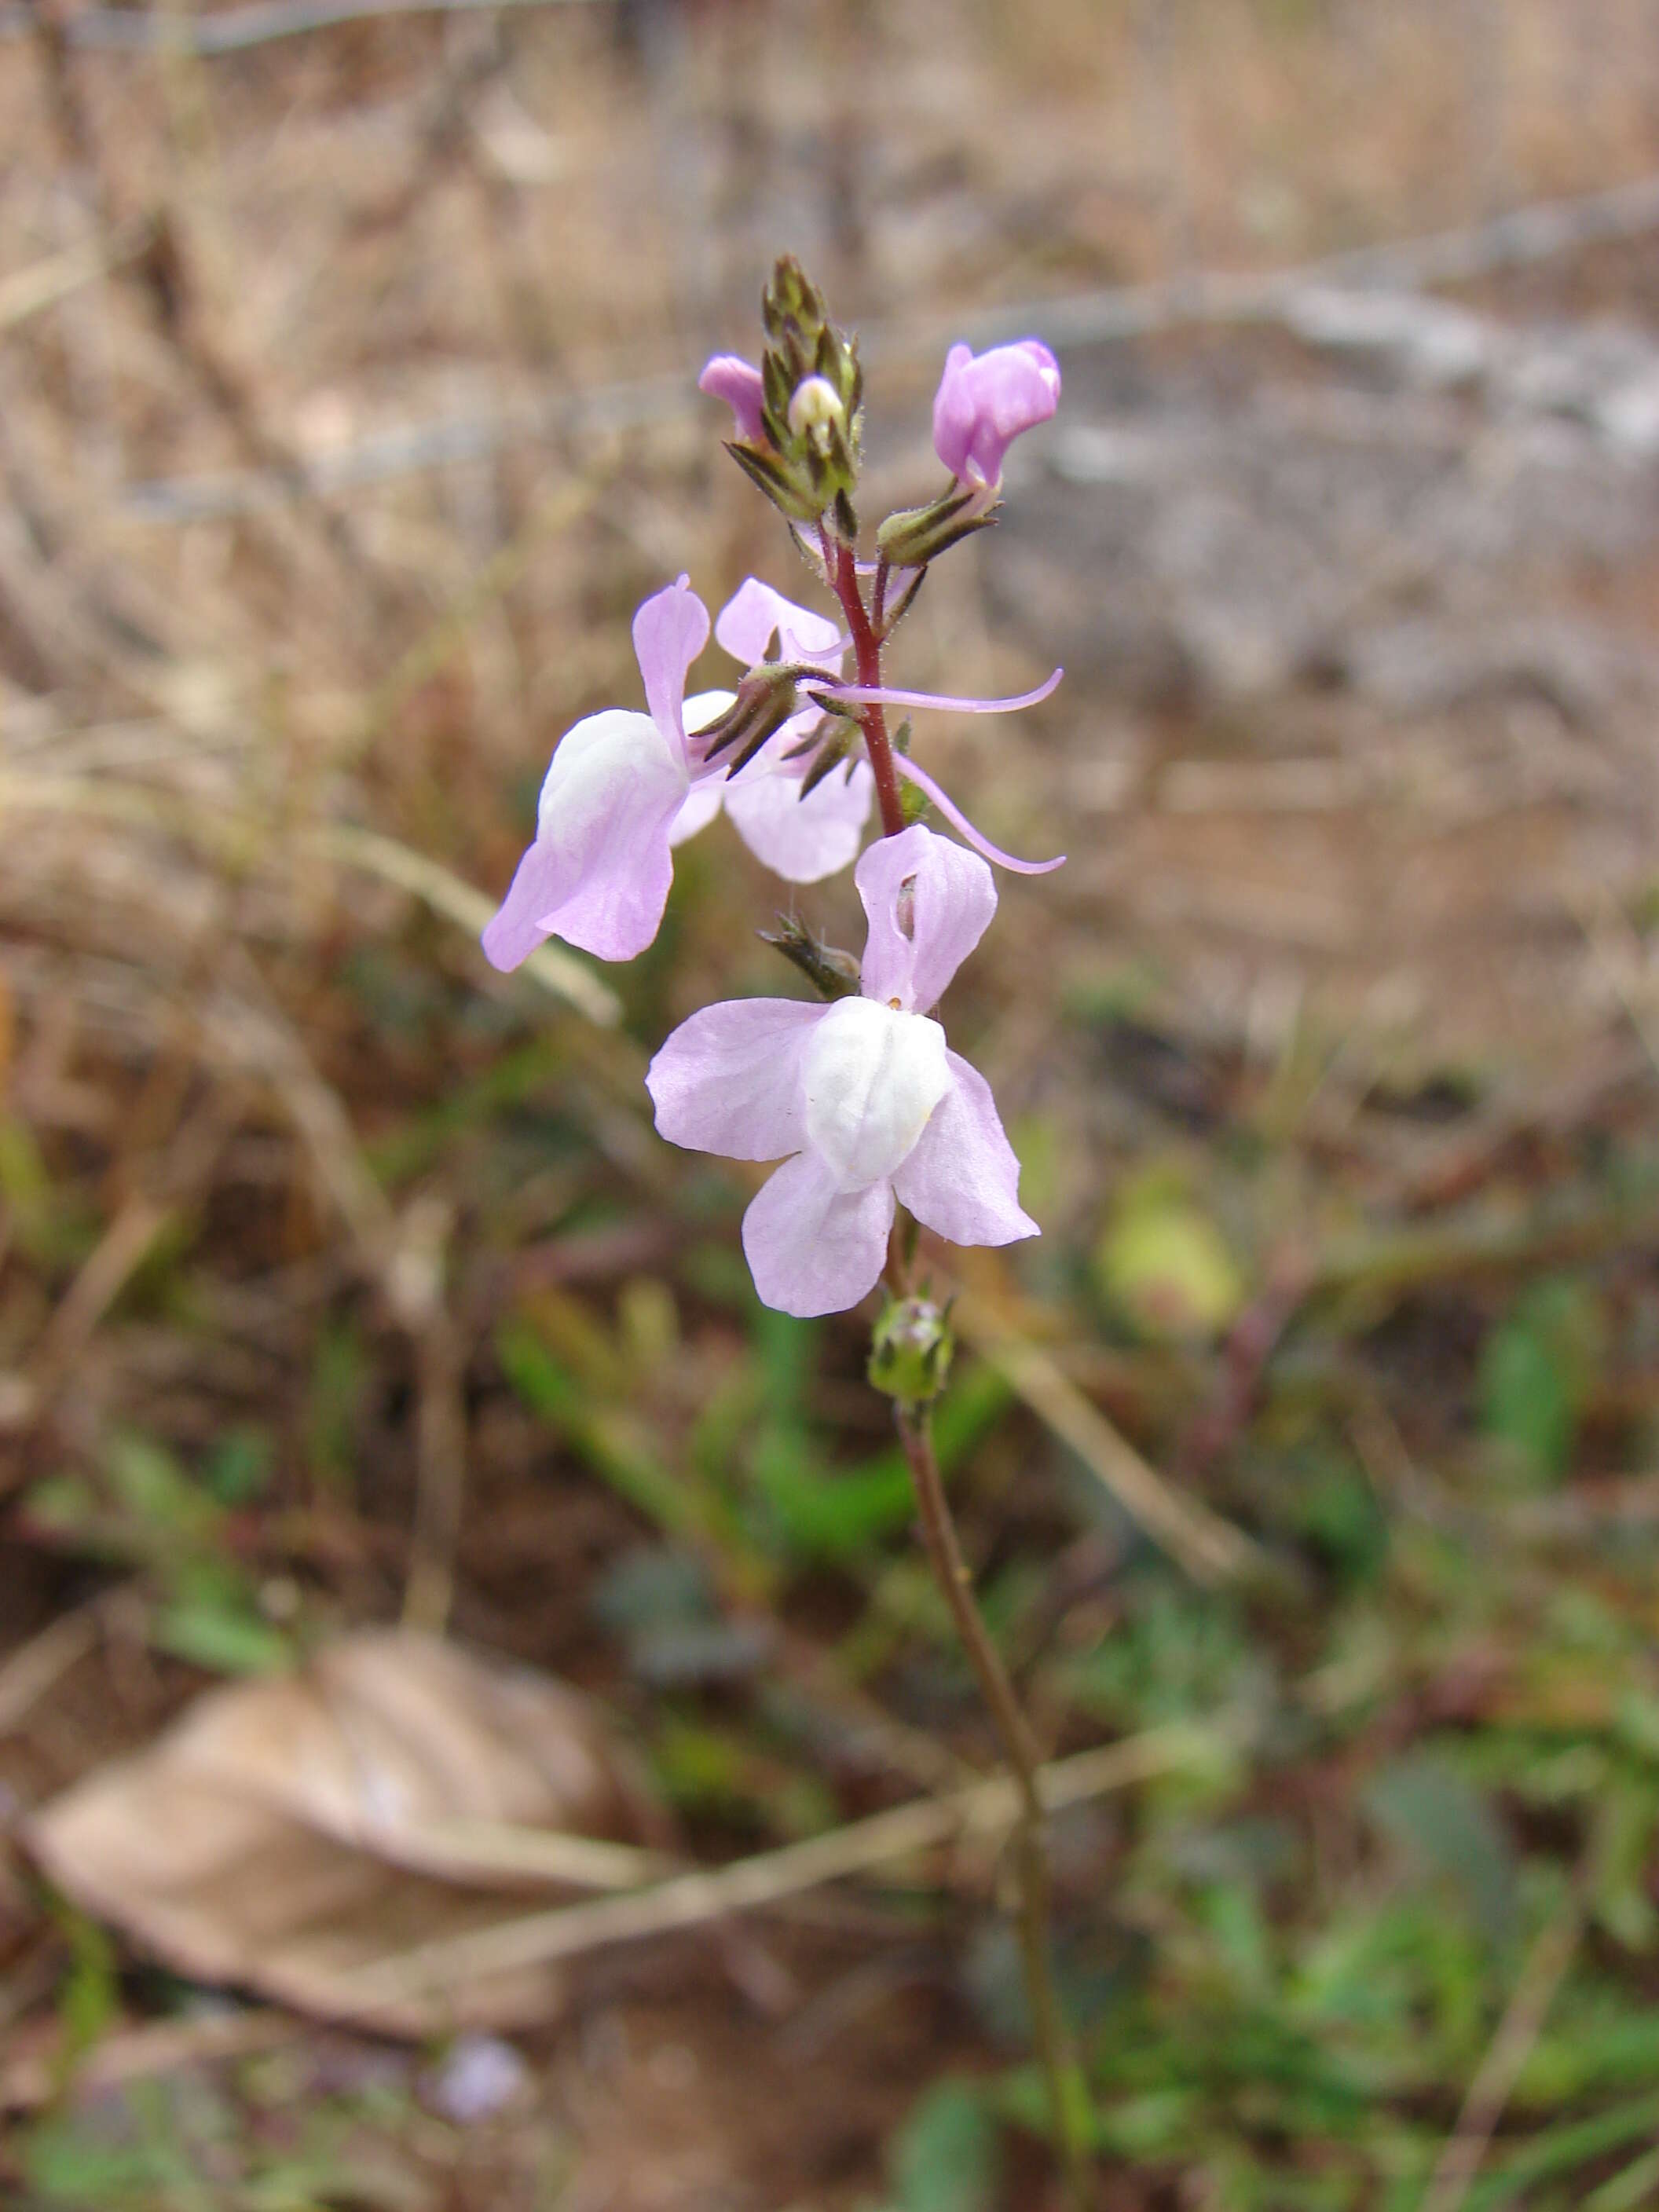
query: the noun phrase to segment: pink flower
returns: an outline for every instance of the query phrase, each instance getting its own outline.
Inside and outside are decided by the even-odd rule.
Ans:
[[[723,810],[756,858],[790,883],[815,883],[851,864],[858,852],[874,796],[873,772],[861,757],[832,770],[803,798],[802,787],[812,763],[811,756],[787,757],[820,717],[815,705],[792,718],[739,773],[726,780],[720,762],[689,799],[673,840],[676,843]],[[775,633],[781,661],[807,665],[837,681],[843,667],[844,641],[833,621],[791,602],[769,586],[751,576],[742,585],[715,621],[717,642],[749,668],[761,663]]]
[[[646,1075],[660,1133],[679,1146],[746,1160],[784,1159],[745,1212],[742,1238],[758,1293],[767,1305],[804,1317],[855,1305],[879,1279],[897,1200],[935,1232],[958,1244],[1002,1244],[1040,1232],[1017,1202],[1018,1169],[986,1082],[967,1061],[949,1050],[931,1009],[988,926],[998,901],[989,867],[976,855],[918,825],[868,848],[854,875],[870,925],[860,996],[823,1005],[769,999],[720,1003],[695,1014],[667,1039]]]
[[[975,356],[964,343],[951,348],[933,405],[934,449],[942,463],[960,482],[994,493],[1000,484],[1006,451],[1017,435],[1053,417],[1060,395],[1060,374],[1050,349],[1036,339],[1026,339]]]
[[[762,417],[763,384],[761,372],[739,356],[719,354],[710,359],[699,376],[698,387],[702,392],[729,404],[734,414],[733,437],[740,441],[758,446],[766,442]]]
[[[502,905],[483,934],[483,950],[495,968],[510,971],[551,934],[608,961],[630,959],[651,944],[660,923],[672,875],[672,836],[690,789],[692,773],[685,728],[684,679],[709,635],[708,611],[683,577],[642,604],[634,617],[633,637],[649,712],[608,708],[577,722],[557,745],[540,793],[536,837],[520,864]],[[690,701],[694,719],[709,720],[730,698],[724,693]]]
[[[640,606],[633,633],[649,713],[609,708],[578,722],[558,744],[539,796],[537,834],[482,942],[488,957],[501,970],[514,969],[551,934],[607,960],[631,959],[652,942],[659,926],[672,874],[672,850],[725,810],[756,856],[790,882],[812,883],[848,864],[856,854],[874,792],[871,770],[862,761],[836,769],[803,799],[800,793],[809,762],[783,757],[819,714],[816,707],[791,720],[738,775],[728,779],[726,763],[703,761],[695,736],[733,702],[729,690],[684,696],[687,673],[708,638],[708,614],[684,577]],[[835,625],[750,578],[722,611],[716,632],[725,647],[750,665],[776,631],[787,659],[806,662],[832,679],[841,675],[842,642]]]

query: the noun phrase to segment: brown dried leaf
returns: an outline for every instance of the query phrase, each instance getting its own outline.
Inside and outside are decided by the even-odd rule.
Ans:
[[[346,1991],[350,1972],[419,1942],[472,1931],[511,1913],[538,1856],[556,1867],[560,1837],[637,1844],[649,1830],[649,1814],[595,1707],[557,1682],[470,1655],[435,1638],[398,1630],[357,1633],[318,1653],[302,1674],[228,1686],[203,1695],[149,1750],[95,1771],[30,1821],[24,1839],[45,1870],[81,1907],[118,1925],[142,1948],[194,1979],[242,1984],[305,2011],[413,2035],[547,2018],[562,1999],[557,1969],[493,1973],[444,1991],[366,2008]],[[478,1848],[474,1840],[519,1839],[517,1852]]]

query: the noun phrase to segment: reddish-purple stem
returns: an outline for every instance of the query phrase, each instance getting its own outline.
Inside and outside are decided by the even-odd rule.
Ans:
[[[853,643],[860,687],[881,687],[881,646],[860,592],[854,550],[845,544],[833,544],[827,532],[820,531],[826,571],[842,607]],[[884,708],[872,702],[862,708],[860,717],[875,782],[884,836],[900,835],[908,825]]]

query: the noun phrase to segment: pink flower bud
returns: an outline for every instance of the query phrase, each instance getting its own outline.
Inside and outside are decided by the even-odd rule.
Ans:
[[[994,492],[1000,481],[1004,456],[1014,437],[1054,416],[1060,392],[1060,372],[1052,351],[1037,339],[1026,339],[975,356],[964,343],[951,348],[933,405],[934,447],[942,463],[959,481]]]
[[[737,356],[718,354],[708,361],[697,380],[700,391],[732,406],[734,419],[733,437],[739,441],[758,446],[767,442],[763,423],[763,382],[760,371]]]

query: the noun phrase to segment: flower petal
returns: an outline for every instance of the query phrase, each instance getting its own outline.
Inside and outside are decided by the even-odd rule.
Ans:
[[[672,825],[669,835],[670,847],[677,848],[707,827],[721,811],[726,792],[725,780],[716,772],[700,771]],[[728,690],[714,689],[688,696],[684,703],[684,722],[689,735],[694,735],[720,717],[733,702],[735,695]]]
[[[1018,1164],[1005,1134],[988,1084],[968,1061],[952,1051],[946,1054],[953,1086],[936,1107],[919,1139],[894,1176],[895,1193],[921,1223],[957,1245],[1000,1245],[1041,1233],[1039,1226],[1018,1204]]]
[[[658,1132],[676,1145],[737,1159],[776,1159],[804,1145],[805,1104],[800,1063],[817,1025],[830,1010],[828,1006],[795,1000],[766,999],[722,1002],[699,1011],[672,1033],[650,1064],[645,1080],[655,1107]]]
[[[799,660],[830,666],[838,674],[845,641],[837,624],[823,615],[790,601],[772,586],[750,575],[739,587],[716,618],[714,635],[720,646],[749,667],[763,661],[774,633],[779,635],[782,660]]]
[[[738,441],[752,444],[763,444],[765,436],[762,415],[764,395],[763,380],[760,370],[738,356],[717,355],[708,361],[698,379],[698,390],[728,404],[733,410],[733,435]]]
[[[676,744],[682,760],[686,748],[683,705],[687,674],[708,639],[709,620],[704,603],[690,589],[689,578],[684,575],[641,604],[633,620],[633,639],[651,717],[665,735]]]
[[[934,449],[945,467],[960,480],[994,488],[1000,483],[1006,450],[1015,437],[1054,415],[1060,392],[1060,373],[1052,351],[1040,340],[1030,338],[992,349],[976,358],[967,345],[959,343],[950,349],[933,405]]]
[[[717,777],[711,777],[692,785],[670,828],[667,838],[671,848],[677,848],[705,829],[721,812],[726,786]]]
[[[933,779],[904,756],[894,754],[894,764],[900,774],[920,788],[975,851],[1013,872],[1028,875],[1040,875],[1053,872],[1064,864],[1066,856],[1062,854],[1043,862],[1023,860],[995,845],[980,832]]]
[[[976,714],[999,714],[1016,711],[1041,702],[1051,696],[1063,678],[1064,669],[1057,667],[1043,684],[1022,695],[992,698],[972,698],[872,686],[834,684],[812,688],[840,706],[874,703],[905,708]]]
[[[861,988],[864,997],[896,1003],[902,1011],[925,1012],[934,1005],[987,928],[998,904],[994,883],[985,860],[918,823],[896,836],[879,839],[866,848],[855,870],[855,882],[870,924]]]
[[[645,714],[608,709],[574,725],[556,747],[540,796],[537,838],[523,858],[501,907],[483,933],[483,947],[493,965],[505,971],[518,966],[544,939],[552,934],[609,961],[632,958],[652,941],[659,924],[673,871],[667,834],[687,792],[687,774],[664,733]]]
[[[744,1213],[743,1243],[759,1297],[767,1306],[803,1318],[847,1310],[856,1304],[877,1285],[884,1263],[895,1208],[892,1185],[885,1180],[854,1192],[840,1192],[830,1170],[812,1154],[805,1152],[787,1161],[766,1182]]]
[[[835,769],[803,798],[801,777],[784,772],[763,757],[725,788],[726,811],[754,855],[787,882],[812,884],[840,871],[856,858],[874,795],[873,775],[864,760]]]

